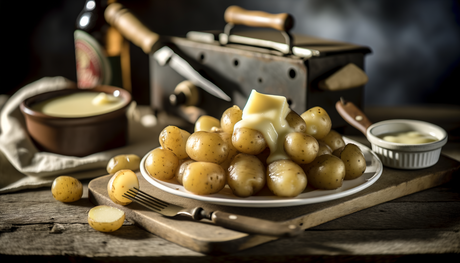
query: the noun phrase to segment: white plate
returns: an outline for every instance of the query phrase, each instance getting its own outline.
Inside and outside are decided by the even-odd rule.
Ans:
[[[345,180],[340,188],[333,190],[321,190],[313,189],[307,186],[304,192],[293,198],[286,198],[274,196],[270,193],[264,193],[254,196],[243,198],[233,195],[231,189],[227,186],[217,194],[202,196],[193,194],[187,191],[184,187],[174,180],[167,181],[163,181],[150,177],[144,167],[145,160],[147,155],[142,158],[140,167],[141,173],[146,180],[154,186],[174,195],[202,201],[214,204],[230,206],[245,207],[280,207],[293,206],[317,203],[333,200],[351,195],[361,191],[370,186],[378,180],[381,175],[383,170],[383,166],[376,154],[367,147],[359,143],[344,137],[346,143],[353,143],[359,146],[365,156],[367,167],[365,173],[359,178],[352,180]]]

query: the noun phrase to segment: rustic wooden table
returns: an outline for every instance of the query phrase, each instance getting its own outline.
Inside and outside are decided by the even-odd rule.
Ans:
[[[75,262],[202,262],[229,262],[238,261],[275,262],[387,262],[428,259],[441,260],[448,262],[460,262],[460,173],[457,169],[448,183],[371,207],[308,229],[299,236],[287,239],[279,239],[234,253],[222,255],[206,255],[180,246],[148,232],[127,220],[121,229],[112,233],[103,233],[95,231],[87,224],[87,211],[94,206],[88,199],[88,180],[84,181],[85,189],[82,200],[72,203],[61,203],[54,200],[48,188],[24,191],[0,195],[0,262],[20,261],[25,262],[40,260],[54,262],[70,261]],[[384,119],[420,116],[444,127],[448,130],[452,139],[443,149],[443,154],[460,162],[460,145],[458,134],[460,119],[458,108],[454,110],[429,111],[432,115],[417,109],[396,109],[383,111],[369,107],[366,111],[370,119],[376,122]],[[364,137],[359,135],[349,135],[354,139],[368,145]]]

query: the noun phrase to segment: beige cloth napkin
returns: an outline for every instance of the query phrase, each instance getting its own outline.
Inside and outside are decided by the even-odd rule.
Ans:
[[[145,113],[141,114],[139,109],[134,102],[128,114],[129,124],[129,141],[127,146],[82,157],[65,156],[46,152],[39,152],[34,145],[27,133],[24,118],[19,109],[19,105],[24,99],[43,92],[68,88],[76,84],[63,77],[47,77],[32,83],[22,88],[9,98],[4,95],[0,96],[0,194],[27,189],[50,186],[55,177],[62,175],[70,175],[80,179],[92,178],[107,174],[106,169],[107,162],[115,155],[128,153],[137,154],[142,158],[148,151],[158,146],[158,137],[151,134],[159,134],[158,129],[165,126],[155,123],[155,118],[147,106],[143,109]]]

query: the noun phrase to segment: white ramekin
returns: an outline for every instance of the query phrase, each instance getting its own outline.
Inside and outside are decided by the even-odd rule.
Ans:
[[[400,169],[419,169],[432,166],[438,162],[441,152],[441,148],[447,143],[447,134],[445,130],[438,126],[433,124],[416,120],[396,119],[392,120],[382,121],[371,125],[367,130],[367,138],[371,144],[373,150],[379,157],[385,166]],[[421,144],[405,144],[390,142],[384,140],[379,137],[385,134],[399,132],[406,132],[409,131],[415,131],[427,134],[436,137],[439,141]]]

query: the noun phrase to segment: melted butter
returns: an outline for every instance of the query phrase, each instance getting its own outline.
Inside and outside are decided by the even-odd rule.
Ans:
[[[390,142],[405,144],[419,144],[428,143],[436,141],[438,141],[438,139],[433,136],[415,131],[411,131],[407,132],[397,133],[386,134],[380,137],[384,140]]]
[[[286,120],[287,114],[291,111],[285,97],[284,96],[268,95],[252,90],[247,102],[243,110],[242,120],[236,123],[234,129],[241,127],[251,128],[262,133],[270,149],[270,155],[266,161],[270,163],[277,160],[289,158],[284,151],[284,141],[287,134],[295,130],[289,126]]]
[[[71,94],[57,97],[42,101],[36,104],[32,105],[32,109],[54,117],[68,117],[72,118],[93,116],[110,112],[122,107],[124,103],[122,99],[105,93],[85,92],[79,92]]]

